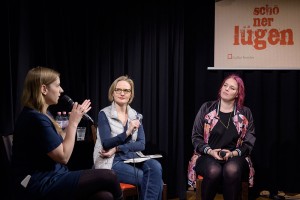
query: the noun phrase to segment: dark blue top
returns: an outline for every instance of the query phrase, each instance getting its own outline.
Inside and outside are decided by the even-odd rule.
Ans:
[[[25,107],[24,107],[16,123],[13,139],[12,166],[15,179],[15,185],[18,193],[22,193],[23,198],[27,197],[31,199],[43,197],[60,199],[67,198],[67,199],[72,198],[72,194],[75,190],[80,176],[80,171],[70,172],[66,166],[56,162],[50,158],[47,154],[56,148],[62,143],[63,139],[57,132],[51,120],[45,115],[35,110]],[[28,175],[32,176],[25,190],[20,183]]]

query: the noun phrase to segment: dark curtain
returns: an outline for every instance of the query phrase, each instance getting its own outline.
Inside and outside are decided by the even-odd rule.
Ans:
[[[79,103],[86,98],[90,98],[92,102],[92,110],[88,113],[96,121],[99,110],[109,104],[107,97],[108,89],[113,80],[121,75],[128,75],[135,81],[135,98],[131,106],[144,115],[143,122],[147,140],[147,151],[151,153],[161,153],[165,157],[161,160],[163,167],[164,180],[168,185],[168,196],[184,199],[187,188],[187,165],[193,151],[191,140],[191,132],[195,116],[202,103],[217,98],[217,92],[224,77],[230,73],[238,73],[244,78],[246,89],[246,105],[252,110],[256,128],[257,140],[253,153],[253,159],[256,171],[255,184],[256,190],[272,187],[278,187],[283,191],[300,192],[296,181],[300,179],[299,166],[296,161],[300,151],[297,147],[299,119],[299,71],[253,71],[207,70],[208,66],[213,66],[214,42],[214,1],[209,1],[200,6],[182,0],[172,1],[161,0],[145,1],[132,1],[120,0],[93,2],[79,2],[36,0],[26,1],[6,0],[4,30],[4,76],[2,80],[3,92],[0,134],[13,134],[14,123],[21,109],[20,100],[25,75],[30,68],[41,65],[54,68],[61,73],[61,82],[65,93]],[[58,105],[51,107],[53,113],[61,109]]]
[[[300,192],[299,183],[300,174],[297,170],[300,166],[296,160],[300,152],[297,147],[300,136],[298,132],[299,128],[299,88],[300,84],[299,71],[293,70],[207,70],[207,67],[213,66],[214,44],[214,1],[210,4],[201,7],[190,4],[185,6],[185,35],[184,78],[184,92],[186,97],[184,101],[190,101],[185,103],[184,111],[186,116],[184,125],[184,129],[189,137],[191,132],[187,127],[192,128],[195,116],[202,103],[209,100],[216,99],[219,88],[223,78],[231,73],[235,73],[241,75],[245,83],[246,91],[246,96],[245,105],[251,109],[254,119],[256,130],[256,143],[252,153],[253,161],[256,172],[255,181],[255,187],[251,190],[253,196],[258,195],[260,190],[282,190],[288,192]],[[190,143],[185,142],[186,146]]]

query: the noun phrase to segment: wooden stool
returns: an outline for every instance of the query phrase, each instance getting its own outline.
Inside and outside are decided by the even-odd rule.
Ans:
[[[249,183],[245,181],[242,182],[241,194],[240,199],[243,200],[248,200],[248,193]],[[203,177],[199,175],[198,176],[196,182],[196,198],[197,200],[201,200],[201,186],[203,179]]]
[[[125,200],[129,197],[139,196],[138,195],[138,188],[136,186],[129,184],[124,183],[120,183],[120,186],[123,192],[123,194],[124,200]],[[162,198],[163,200],[167,200],[167,185],[165,184],[163,184],[163,189]]]

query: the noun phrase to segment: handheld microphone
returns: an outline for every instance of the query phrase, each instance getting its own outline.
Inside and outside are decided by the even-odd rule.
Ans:
[[[219,153],[219,156],[223,158],[224,157],[226,156],[226,152],[221,150]]]
[[[69,96],[65,95],[63,97],[62,95],[62,100],[67,101],[65,102],[69,103],[70,106],[73,106],[74,102]],[[89,120],[90,121],[94,124],[94,123],[93,119],[87,114],[85,113],[84,112],[83,117],[85,120]]]
[[[137,118],[141,123],[141,121],[143,118],[142,114],[138,113],[136,116],[136,120]]]
[[[143,118],[142,114],[139,114],[139,112],[136,116],[136,120],[139,120],[141,124],[141,121]],[[136,127],[132,130],[135,131],[136,131],[137,128]]]

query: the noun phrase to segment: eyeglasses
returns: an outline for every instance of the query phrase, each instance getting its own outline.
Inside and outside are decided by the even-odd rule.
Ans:
[[[116,88],[114,91],[118,94],[122,94],[120,93],[124,92],[124,94],[128,94],[131,93],[131,89],[126,89]]]

